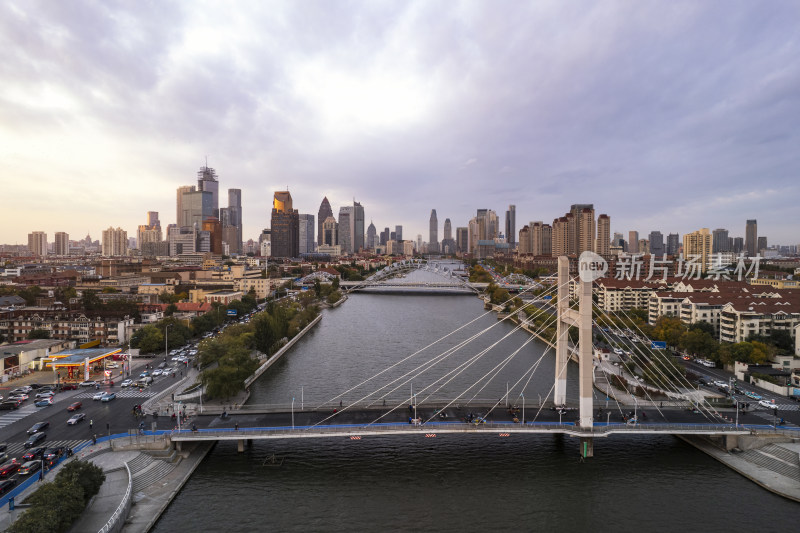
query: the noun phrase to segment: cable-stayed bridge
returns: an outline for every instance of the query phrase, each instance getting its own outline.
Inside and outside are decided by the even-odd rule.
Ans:
[[[533,298],[514,303],[519,307],[489,327],[474,332],[476,318],[346,390],[323,404],[308,406],[299,402],[276,406],[244,406],[233,411],[228,418],[215,417],[204,427],[195,431],[183,427],[170,436],[175,443],[200,440],[238,440],[241,448],[247,440],[285,438],[360,437],[388,435],[423,435],[430,438],[440,435],[493,434],[503,437],[521,434],[564,434],[580,438],[583,457],[593,455],[593,438],[639,434],[705,435],[732,438],[771,428],[766,419],[746,424],[697,393],[678,365],[642,345],[631,355],[629,369],[639,369],[648,379],[645,387],[635,380],[631,388],[615,375],[610,375],[595,355],[594,334],[607,335],[596,323],[603,313],[592,301],[592,281],[570,279],[567,258],[559,258],[558,283]],[[533,339],[552,334],[551,345],[529,368],[506,386],[506,394],[496,400],[482,398],[481,393]],[[530,332],[520,347],[508,353],[491,352],[500,340],[476,352],[454,367],[440,364],[505,320],[516,324],[504,338],[519,330]],[[541,362],[553,350],[556,370],[548,390],[533,390],[528,387]],[[375,275],[361,283],[361,288],[395,279],[405,273],[432,266],[418,262],[407,262]],[[572,352],[578,363],[578,399],[567,396],[567,366]],[[469,337],[433,356],[422,353],[458,331],[469,332]],[[453,398],[442,397],[442,391],[458,377],[471,383]],[[481,376],[471,376],[475,362],[485,357],[495,365]],[[596,384],[600,377],[605,378],[605,392]],[[621,385],[616,391],[608,390],[611,383]],[[570,297],[570,284],[578,285]]]

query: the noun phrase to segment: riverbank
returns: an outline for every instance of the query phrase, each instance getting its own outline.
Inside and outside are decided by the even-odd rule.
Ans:
[[[751,436],[740,436],[735,447],[728,450],[716,443],[700,437],[678,436],[684,441],[729,467],[733,470],[767,490],[790,500],[800,502],[800,439],[775,435],[761,435],[755,434]]]

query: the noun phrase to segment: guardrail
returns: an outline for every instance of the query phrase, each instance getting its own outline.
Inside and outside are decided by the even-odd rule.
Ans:
[[[106,524],[100,529],[98,533],[107,533],[121,529],[120,517],[124,523],[131,506],[132,490],[132,475],[129,467],[127,463],[123,463],[128,475],[128,484],[127,489],[122,501]]]

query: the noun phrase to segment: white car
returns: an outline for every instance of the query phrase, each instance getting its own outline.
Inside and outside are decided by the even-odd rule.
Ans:
[[[773,402],[775,401],[763,400],[759,400],[759,405],[766,408],[773,409],[777,410],[778,406]]]
[[[134,382],[130,379],[126,379],[121,383],[121,387],[128,387]]]
[[[55,393],[51,391],[46,392],[38,393],[37,393],[35,397],[36,400],[40,399],[54,397]]]
[[[166,367],[168,368],[164,368],[162,372],[163,372],[164,375],[168,375],[174,371],[175,370],[170,367]]]
[[[92,396],[92,400],[101,400],[102,398],[106,393],[104,392],[97,392]]]
[[[622,355],[624,353],[622,349],[616,348],[614,349],[614,353],[618,355]]]
[[[158,369],[158,368],[154,370],[153,369],[152,376],[158,376],[162,374],[162,369]]]
[[[83,413],[77,413],[68,419],[67,424],[70,425],[74,425],[85,419],[86,415]]]

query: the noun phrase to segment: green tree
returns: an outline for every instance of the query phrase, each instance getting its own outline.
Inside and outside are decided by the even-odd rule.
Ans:
[[[27,339],[50,339],[51,337],[50,331],[43,329],[34,329],[29,332]]]
[[[332,305],[339,301],[341,298],[341,292],[338,290],[334,290],[328,295],[327,300],[328,304]]]
[[[683,333],[680,339],[680,347],[688,352],[700,355],[709,359],[716,360],[718,356],[717,353],[718,344],[710,334],[699,329],[689,330]]]
[[[162,331],[155,325],[150,324],[134,332],[131,337],[130,344],[132,348],[137,348],[143,353],[152,353],[160,351],[164,346],[164,337]]]
[[[165,316],[169,317],[173,315],[177,310],[177,305],[174,303],[170,303],[167,307],[164,312]]]
[[[678,318],[665,316],[661,316],[657,320],[652,332],[653,339],[664,341],[670,346],[678,346],[680,342],[681,337],[686,330],[685,326]]]

